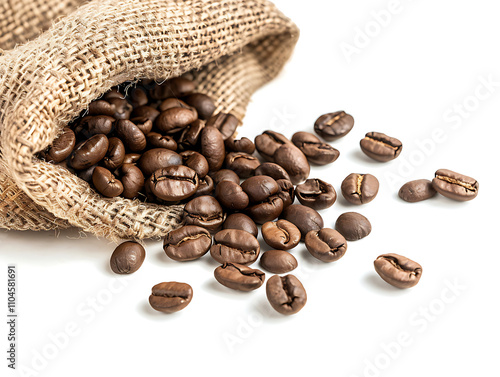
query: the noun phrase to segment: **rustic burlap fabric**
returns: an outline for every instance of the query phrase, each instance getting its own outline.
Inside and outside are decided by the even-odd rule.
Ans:
[[[139,239],[160,237],[181,223],[182,206],[162,206],[119,198],[104,199],[94,192],[89,185],[64,169],[36,159],[34,155],[48,146],[66,124],[111,87],[119,83],[140,78],[151,78],[159,81],[193,71],[199,89],[217,100],[218,110],[231,111],[241,119],[253,92],[276,75],[289,57],[298,38],[298,29],[270,3],[264,0],[239,1],[203,0],[99,0],[85,4],[56,23],[48,30],[35,39],[0,55],[0,145],[3,161],[0,165],[0,227],[12,229],[48,229],[70,225],[113,240],[133,238]],[[66,1],[69,8],[77,3]],[[12,41],[3,46],[12,47]],[[53,1],[36,1],[45,4]]]

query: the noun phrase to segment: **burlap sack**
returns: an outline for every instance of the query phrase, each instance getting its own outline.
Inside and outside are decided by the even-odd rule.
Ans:
[[[89,185],[64,169],[36,159],[34,155],[48,146],[66,124],[97,98],[116,84],[141,78],[151,78],[159,81],[193,71],[199,90],[217,99],[218,110],[230,111],[242,119],[252,93],[269,80],[276,76],[290,56],[298,37],[297,27],[270,3],[264,0],[237,1],[205,0],[99,0],[85,4],[56,23],[37,38],[0,55],[0,227],[11,229],[30,229],[37,230],[73,226],[112,240],[154,238],[162,236],[180,224],[182,217],[182,206],[162,206],[119,198],[104,199],[94,192]],[[36,34],[32,32],[19,37],[21,28],[10,30],[2,23],[1,33],[9,32],[11,36],[0,39],[4,50]],[[42,4],[57,15],[75,7],[79,1],[66,0],[59,8],[50,6],[62,3],[57,0],[38,0],[29,4]],[[49,24],[46,20],[29,22],[41,30]],[[26,4],[31,0],[23,0],[19,2]]]

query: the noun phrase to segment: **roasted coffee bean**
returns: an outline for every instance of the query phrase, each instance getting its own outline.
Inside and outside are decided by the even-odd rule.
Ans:
[[[239,121],[233,114],[227,113],[219,113],[214,115],[207,120],[206,126],[212,126],[216,128],[220,131],[222,135],[224,140],[226,140],[232,137],[237,127],[238,127]]]
[[[202,93],[193,93],[183,98],[186,103],[196,109],[198,114],[199,119],[206,120],[210,118],[213,114],[216,108],[214,101],[208,96]]]
[[[398,194],[401,199],[408,202],[419,202],[430,198],[436,195],[436,190],[434,189],[431,181],[426,179],[421,179],[408,182],[401,187]]]
[[[279,191],[279,187],[275,180],[271,177],[262,175],[263,176],[257,176],[251,177],[245,180],[241,185],[242,188],[247,194],[251,203],[258,203],[263,201],[275,194]]]
[[[95,168],[98,165],[94,165],[90,167],[83,170],[81,170],[77,171],[77,176],[81,179],[87,182],[92,182],[92,178],[93,172]]]
[[[282,199],[276,195],[272,195],[264,201],[256,204],[251,205],[244,211],[258,224],[263,224],[266,222],[271,221],[277,218],[282,213],[284,205]]]
[[[222,264],[227,263],[236,263],[246,265],[248,265],[256,261],[260,252],[260,246],[258,240],[251,234],[243,230],[231,229],[224,229],[215,234],[214,239],[214,243],[211,247],[210,252],[211,256],[218,262]]]
[[[107,152],[109,144],[109,142],[106,136],[102,134],[96,134],[89,139],[76,146],[69,158],[69,162],[71,167],[77,170],[82,170],[90,167],[96,164],[103,159]]]
[[[135,109],[136,108],[142,106],[147,105],[149,101],[147,94],[143,89],[139,88],[135,88],[131,91],[130,95],[131,103]]]
[[[325,209],[331,207],[335,202],[337,197],[336,192],[333,186],[319,179],[308,179],[303,183],[296,186],[295,190],[295,194],[301,204],[302,204],[317,210]]]
[[[361,149],[366,155],[375,160],[382,162],[386,162],[394,159],[398,157],[402,150],[402,143],[397,139],[378,132],[368,132],[365,136],[360,142]]]
[[[288,220],[299,228],[301,235],[301,240],[304,240],[307,233],[312,230],[319,230],[324,227],[324,223],[322,218],[320,214],[315,210],[309,207],[303,205],[297,204],[293,204],[284,209],[280,217],[282,219]]]
[[[203,154],[209,163],[210,171],[215,171],[219,170],[222,166],[224,162],[225,156],[225,149],[223,137],[219,130],[217,128],[210,126],[205,126],[201,132],[200,138],[201,150],[201,154]]]
[[[201,132],[205,126],[203,121],[197,120],[196,121],[187,126],[183,131],[181,135],[178,140],[178,145],[184,149],[191,149],[198,148]]]
[[[195,109],[191,108],[174,107],[161,112],[159,116],[155,119],[155,126],[160,132],[168,134],[173,134],[178,132],[182,130],[197,119],[198,116]]]
[[[279,187],[279,192],[278,190],[277,196],[281,198],[283,202],[283,205],[284,209],[293,204],[293,203],[295,199],[295,189],[293,185],[290,180],[284,179],[279,179],[276,181]]]
[[[161,100],[165,99],[169,97],[175,97],[177,98],[184,97],[191,93],[195,91],[195,84],[190,80],[181,77],[177,77],[168,80],[161,84],[156,85],[151,92],[151,97],[157,100]]]
[[[151,131],[153,126],[153,123],[149,118],[145,117],[135,117],[130,119],[130,121],[134,123],[144,134],[144,135],[148,135]]]
[[[213,193],[214,189],[214,184],[212,178],[208,175],[206,175],[206,176],[200,179],[199,178],[199,183],[198,188],[194,196],[201,196],[210,195]]]
[[[125,147],[121,140],[116,137],[112,137],[108,139],[109,143],[108,149],[106,154],[102,161],[104,167],[110,170],[114,170],[121,166],[125,157],[126,152]]]
[[[226,150],[233,152],[241,152],[246,153],[252,155],[255,151],[255,144],[249,139],[245,137],[243,137],[240,139],[236,139],[232,137],[225,140],[225,144]]]
[[[156,109],[150,106],[146,105],[142,106],[141,106],[134,109],[131,114],[131,118],[137,118],[139,117],[144,118],[142,117],[148,118],[152,122],[154,123],[156,119],[160,114],[160,112]]]
[[[256,168],[254,174],[255,176],[264,175],[271,177],[277,181],[280,179],[285,179],[290,181],[290,177],[284,168],[277,164],[269,162],[265,162]]]
[[[348,212],[340,215],[336,221],[335,225],[335,229],[344,236],[346,240],[351,241],[355,241],[363,238],[369,235],[372,228],[370,223],[368,219],[364,216],[358,213],[354,212]]]
[[[116,106],[112,104],[105,100],[98,100],[91,102],[89,105],[88,114],[91,115],[104,115],[111,116],[111,117],[115,114],[116,110]]]
[[[262,235],[264,239],[267,244],[275,249],[283,250],[287,250],[291,249],[295,247],[299,244],[301,238],[301,234],[299,229],[292,223],[286,220],[282,219],[275,222],[267,222],[263,224],[261,229]]]
[[[260,264],[263,268],[272,273],[277,274],[284,274],[289,272],[293,270],[298,266],[298,262],[294,256],[288,252],[283,250],[268,250],[262,254],[260,260]]]
[[[422,269],[421,265],[403,256],[392,253],[380,255],[374,262],[374,266],[376,271],[384,281],[396,287],[401,289],[413,287],[419,282],[422,274]]]
[[[313,230],[307,233],[305,239],[305,243],[306,247],[312,256],[324,262],[331,262],[336,261],[344,255],[347,249],[347,241],[338,231],[328,228],[324,228],[320,230]]]
[[[173,137],[168,135],[164,135],[155,132],[151,132],[146,135],[147,145],[151,148],[163,148],[171,150],[176,151],[178,146],[177,143]]]
[[[146,184],[153,195],[162,200],[170,202],[173,202],[185,199],[191,197],[197,190],[199,182],[196,172],[191,168],[181,165],[176,165],[156,170],[147,181]]]
[[[258,230],[257,226],[253,220],[248,216],[242,213],[233,213],[227,217],[223,225],[223,229],[237,229],[246,231],[250,233],[255,237],[259,236],[258,235]]]
[[[256,168],[258,168],[261,162],[254,156],[241,152],[231,152],[226,155],[225,162],[225,168],[232,170],[241,178],[247,178],[253,175]]]
[[[352,173],[344,179],[341,185],[341,191],[343,196],[349,203],[359,205],[371,202],[377,195],[379,188],[379,182],[377,178],[370,174],[364,174]]]
[[[64,128],[62,133],[54,140],[51,146],[46,153],[42,154],[47,162],[59,163],[66,159],[71,153],[74,147],[75,147],[76,139],[74,132],[69,128]]]
[[[330,145],[323,142],[317,137],[315,135],[308,132],[296,132],[293,136],[291,140],[304,154],[310,163],[318,165],[325,165],[334,162],[339,156],[339,151]]]
[[[193,295],[192,287],[188,283],[172,282],[164,282],[156,285],[152,288],[152,293],[149,298],[149,302],[152,308],[158,311],[166,313],[173,313],[183,309],[191,302]]]
[[[338,139],[348,134],[352,129],[354,124],[354,120],[352,116],[348,114],[343,111],[336,112],[325,114],[319,117],[316,121],[314,125],[314,129],[317,134],[327,141],[333,141]]]
[[[107,197],[115,197],[120,195],[123,191],[123,185],[108,169],[98,166],[94,170],[92,176],[92,181],[96,189],[103,195]]]
[[[107,135],[112,132],[114,126],[115,120],[114,118],[109,116],[103,115],[97,116],[87,116],[83,118],[75,129],[75,133],[76,132],[85,138],[89,138],[97,134],[102,134]]]
[[[118,88],[112,88],[112,89],[105,93],[102,97],[102,99],[107,100],[114,98],[119,98],[124,99],[125,97],[125,95],[124,94],[120,92]]]
[[[139,159],[141,158],[141,154],[135,153],[129,153],[125,155],[124,159],[123,164],[136,164]]]
[[[289,274],[284,276],[274,275],[267,281],[266,288],[266,294],[269,302],[274,309],[281,314],[288,315],[294,314],[300,311],[305,306],[307,299],[307,294],[301,282],[293,275]]]
[[[290,177],[291,182],[294,184],[298,184],[302,182],[308,178],[310,171],[310,166],[308,162],[306,157],[299,148],[292,144],[285,144],[277,149],[274,155],[274,162],[282,166],[286,170]]]
[[[219,183],[216,187],[215,192],[215,196],[221,205],[229,210],[242,210],[246,208],[249,203],[249,199],[248,195],[244,192],[240,185],[235,183],[231,181],[226,180]]]
[[[129,119],[133,109],[133,107],[126,99],[118,98],[112,98],[107,100],[110,104],[115,106],[115,113],[112,115],[115,119],[120,120]]]
[[[130,274],[136,272],[140,268],[144,261],[146,255],[144,247],[140,244],[136,242],[129,241],[121,244],[116,248],[112,254],[110,261],[110,264],[112,271],[118,274]]]
[[[287,144],[294,145],[290,140],[280,133],[268,130],[259,135],[255,139],[255,146],[257,150],[263,158],[270,162],[274,162],[274,154],[282,145]]]
[[[203,227],[210,231],[214,232],[220,229],[225,219],[225,214],[219,202],[213,196],[200,196],[189,201],[184,208],[184,217],[186,225],[195,225]]]
[[[215,187],[216,186],[221,182],[225,180],[228,180],[238,184],[240,183],[240,179],[237,174],[233,171],[228,169],[222,169],[213,173],[211,176],[214,182]]]
[[[121,195],[125,198],[129,199],[133,199],[138,197],[139,193],[144,187],[145,179],[141,171],[138,167],[133,164],[124,164],[119,168],[120,175],[120,179],[122,183],[123,187],[123,191]]]
[[[198,226],[186,225],[169,232],[164,239],[163,248],[167,256],[177,261],[188,261],[198,259],[207,253],[211,246],[212,242],[212,238],[208,230]]]
[[[432,182],[434,189],[443,196],[459,201],[466,201],[474,199],[478,195],[479,184],[474,178],[445,169],[440,169],[435,172],[435,177]]]
[[[175,152],[167,149],[161,148],[156,148],[147,151],[143,154],[137,162],[137,166],[141,169],[145,177],[149,177],[157,170],[162,168],[166,168],[170,166],[178,165],[182,165],[182,157]]]
[[[144,134],[134,123],[129,120],[118,120],[116,124],[115,130],[116,134],[123,142],[129,151],[133,152],[139,152],[145,149],[147,145],[146,138]]]
[[[183,101],[176,98],[168,98],[161,102],[157,109],[161,112],[165,111],[172,108],[180,108],[191,109],[191,107]]]
[[[183,164],[193,169],[197,173],[199,178],[203,178],[207,175],[209,170],[209,166],[207,161],[205,157],[199,153],[194,151],[186,151],[179,153],[183,160]]]
[[[219,283],[229,288],[246,292],[254,290],[260,287],[264,283],[265,277],[265,273],[257,269],[253,269],[244,265],[236,263],[224,263],[223,265],[216,268],[214,272],[214,276]]]

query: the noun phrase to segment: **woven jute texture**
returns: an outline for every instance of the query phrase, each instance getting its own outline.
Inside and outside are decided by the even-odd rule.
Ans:
[[[86,3],[54,24],[37,38],[9,50],[20,39],[11,31],[12,38],[2,39],[3,52],[0,57],[0,147],[2,161],[0,165],[0,227],[11,229],[49,229],[72,226],[113,240],[159,238],[182,223],[182,206],[163,206],[119,198],[105,199],[93,191],[89,185],[63,168],[38,160],[34,154],[48,147],[65,125],[87,107],[89,103],[117,84],[147,77],[160,81],[191,71],[200,90],[216,99],[217,111],[230,111],[242,119],[251,96],[258,88],[276,76],[291,55],[299,34],[297,27],[271,3],[264,0],[237,1],[205,0],[102,0]],[[77,1],[66,1],[59,14],[77,5]],[[41,4],[60,3],[55,0],[37,0]],[[48,22],[31,21],[43,28]]]

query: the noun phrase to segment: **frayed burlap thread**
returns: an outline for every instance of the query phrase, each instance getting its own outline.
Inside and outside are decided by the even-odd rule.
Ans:
[[[2,194],[6,199],[23,195],[31,199],[38,209],[54,216],[38,229],[51,228],[51,224],[61,223],[79,227],[98,236],[113,239],[130,239],[159,238],[182,223],[182,206],[163,206],[120,198],[104,199],[93,191],[88,184],[63,168],[35,159],[35,154],[48,146],[67,123],[87,107],[89,103],[117,84],[142,78],[150,78],[160,81],[192,71],[200,91],[207,93],[217,100],[217,110],[230,111],[242,119],[251,96],[259,87],[276,76],[290,56],[298,37],[298,31],[294,24],[266,0],[239,1],[189,0],[102,0],[83,5],[34,40],[5,52],[0,58],[0,98],[1,150],[5,166],[6,183],[13,183],[21,193]],[[0,226],[17,229],[14,224],[4,222],[7,217],[3,213]],[[7,192],[2,184],[0,193]]]

